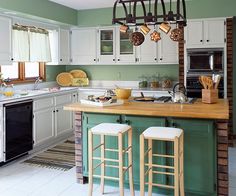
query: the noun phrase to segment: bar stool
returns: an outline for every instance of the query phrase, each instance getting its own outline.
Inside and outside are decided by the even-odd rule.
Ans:
[[[148,184],[148,195],[151,196],[152,194],[152,186],[155,186],[165,188],[174,189],[174,195],[179,196],[179,191],[181,196],[184,196],[184,186],[183,153],[184,149],[183,148],[183,129],[164,127],[150,127],[144,131],[140,136],[140,196],[144,196],[145,192],[145,184]],[[169,141],[173,142],[174,146],[174,151],[173,155],[161,154],[154,154],[152,146],[153,146],[153,140],[164,141]],[[162,184],[157,182],[153,182],[153,174],[169,175],[174,177],[174,185],[170,185]],[[167,165],[153,164],[153,157],[162,158],[168,158],[174,160],[174,165],[172,166]],[[148,149],[145,152],[145,140],[147,140]],[[160,168],[165,171],[157,171],[152,168]],[[145,163],[145,158],[146,154],[148,159],[148,163]],[[145,182],[145,176],[148,175],[148,182]],[[145,167],[148,167],[147,171],[145,171]]]
[[[132,130],[131,126],[123,124],[109,123],[102,123],[90,129],[89,134],[88,146],[89,150],[89,196],[92,196],[93,188],[93,177],[99,177],[101,180],[101,189],[102,195],[104,192],[104,179],[118,180],[119,184],[120,196],[124,196],[124,182],[123,180],[125,171],[129,171],[129,180],[131,195],[134,196],[133,174],[132,155]],[[105,136],[118,136],[118,149],[109,149],[105,147]],[[119,172],[119,177],[105,176],[105,167],[118,168]],[[105,157],[105,151],[118,152],[118,159],[111,159]],[[101,143],[95,147],[93,147],[93,135],[100,135]],[[125,149],[123,149],[123,135],[128,132],[128,147]],[[124,161],[123,157],[124,153],[128,153],[128,166],[124,167],[123,163]],[[101,148],[101,157],[94,157],[93,152],[99,148]],[[101,165],[101,175],[96,175],[92,172]],[[97,166],[93,167],[93,160],[97,160],[101,161]],[[106,164],[106,160],[108,162],[115,162],[119,165],[110,165]]]

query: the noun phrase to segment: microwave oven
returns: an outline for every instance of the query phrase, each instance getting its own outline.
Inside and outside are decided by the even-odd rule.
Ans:
[[[224,52],[223,48],[213,48],[209,49],[188,49],[187,52],[187,72],[223,72],[224,70]]]

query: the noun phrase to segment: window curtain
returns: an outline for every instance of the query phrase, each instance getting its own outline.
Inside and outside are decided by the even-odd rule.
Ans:
[[[29,32],[30,52],[30,61],[33,62],[50,62],[51,60],[50,44],[49,39],[49,35],[50,34],[46,33],[30,32],[32,31]]]
[[[43,30],[37,30],[37,28],[32,29],[24,26],[23,28],[18,26],[16,29],[13,25],[13,54],[14,61],[19,62],[50,62],[51,60],[51,55],[49,38],[49,34],[47,31]]]
[[[22,30],[13,29],[12,34],[13,53],[13,57],[14,61],[18,62],[22,62],[29,61],[29,44],[28,31]]]

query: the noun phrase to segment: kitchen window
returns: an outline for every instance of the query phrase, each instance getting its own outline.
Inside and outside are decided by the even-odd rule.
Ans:
[[[34,82],[35,80],[35,78],[39,77],[43,79],[44,81],[45,77],[45,63],[39,62],[14,62],[12,66],[6,65],[4,65],[0,66],[0,71],[3,75],[4,80],[5,79],[8,78],[12,80],[12,83],[21,83]]]

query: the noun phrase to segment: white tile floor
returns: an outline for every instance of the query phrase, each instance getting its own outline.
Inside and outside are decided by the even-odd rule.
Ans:
[[[6,166],[0,167],[0,195],[3,196],[67,196],[87,196],[88,190],[88,185],[81,185],[76,182],[75,172],[75,168],[65,172],[51,169],[33,167],[25,164],[21,164],[22,160],[17,162],[10,164]],[[229,184],[230,188],[230,192],[229,196],[236,196],[236,148],[230,148],[229,152],[230,152],[229,166],[230,170],[230,182]],[[110,187],[106,186],[105,191],[107,196],[118,196],[119,194],[118,189],[114,187]],[[94,185],[94,196],[101,195],[100,190],[98,185]],[[130,196],[129,190],[125,190],[125,195]],[[136,191],[136,195],[140,195],[138,191]],[[153,196],[157,196],[155,193]]]

